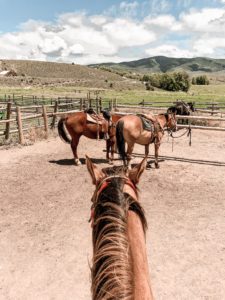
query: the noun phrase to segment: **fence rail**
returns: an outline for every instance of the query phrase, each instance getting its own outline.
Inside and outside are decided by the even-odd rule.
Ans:
[[[25,143],[24,133],[33,127],[38,128],[43,128],[47,137],[49,132],[49,127],[54,128],[57,121],[57,117],[66,113],[71,113],[83,110],[89,108],[93,108],[98,114],[104,107],[114,111],[115,113],[121,109],[128,109],[128,112],[133,113],[135,109],[145,109],[153,111],[166,111],[168,107],[174,105],[177,101],[158,101],[154,102],[146,101],[136,101],[136,103],[132,105],[118,103],[117,99],[104,100],[99,97],[94,98],[93,99],[89,92],[86,97],[74,98],[68,97],[48,98],[32,96],[21,96],[23,103],[16,104],[17,99],[14,95],[14,101],[11,101],[13,97],[6,96],[2,102],[0,96],[0,111],[4,115],[2,121],[0,118],[0,136],[4,136],[5,140],[8,140],[12,134],[18,133],[20,143],[23,144]],[[210,114],[210,116],[201,115],[183,116],[177,116],[177,119],[187,119],[190,123],[193,121],[204,121],[201,123],[185,125],[178,125],[179,128],[185,128],[190,127],[194,129],[212,130],[219,131],[225,131],[225,128],[217,126],[220,121],[225,123],[225,117],[222,116],[225,112],[220,109],[225,107],[225,102],[206,102],[204,107],[202,106],[202,102],[197,103],[200,108],[197,108],[197,112]],[[207,124],[211,121],[216,122],[214,127]],[[202,123],[206,125],[202,127]],[[30,102],[30,97],[32,98]]]

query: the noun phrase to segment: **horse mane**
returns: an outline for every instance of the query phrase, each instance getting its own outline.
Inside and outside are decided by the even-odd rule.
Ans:
[[[92,299],[96,300],[105,299],[124,299],[129,300],[133,299],[133,289],[134,285],[133,278],[132,262],[130,253],[127,229],[127,218],[129,209],[137,213],[140,217],[144,230],[146,230],[147,224],[144,212],[140,204],[129,195],[123,192],[124,180],[121,178],[116,177],[111,179],[109,184],[100,194],[97,202],[95,206],[93,230],[93,249],[92,286]]]

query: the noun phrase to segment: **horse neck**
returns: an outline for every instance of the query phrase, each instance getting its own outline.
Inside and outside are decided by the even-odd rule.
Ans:
[[[128,211],[128,237],[129,241],[132,260],[133,271],[134,277],[134,300],[152,300],[153,298],[150,282],[150,278],[148,266],[146,247],[145,240],[145,234],[143,229],[143,225],[140,218],[137,214],[132,211]]]
[[[99,198],[101,204],[98,204],[95,209],[94,217],[93,238],[93,253],[92,282],[92,299],[96,300],[105,299],[124,299],[129,300],[134,299],[133,278],[133,274],[127,229],[127,208],[125,204],[125,197],[123,193],[117,190],[116,192],[109,188],[105,189]],[[113,199],[112,197],[120,198],[118,199]]]
[[[164,128],[167,124],[168,121],[167,120],[166,116],[163,114],[159,115],[157,117],[158,122],[159,122],[161,127]]]

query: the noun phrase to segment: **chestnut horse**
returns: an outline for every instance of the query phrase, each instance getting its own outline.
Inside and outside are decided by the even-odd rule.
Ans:
[[[176,130],[176,119],[175,114],[168,114],[166,113],[155,116],[155,121],[153,124],[153,131],[148,131],[143,128],[143,123],[140,117],[135,115],[128,115],[121,118],[118,122],[116,128],[116,133],[117,147],[120,154],[123,160],[125,166],[129,168],[130,166],[131,155],[133,151],[134,145],[136,143],[143,145],[145,145],[145,156],[147,157],[149,153],[149,144],[154,143],[155,149],[155,167],[159,169],[158,158],[158,152],[160,145],[161,140],[164,134],[164,128],[174,131]],[[128,145],[126,154],[125,150],[125,141]],[[152,114],[150,114],[148,118],[152,119]]]
[[[145,241],[145,232],[147,227],[147,223],[144,212],[138,198],[138,194],[136,186],[146,166],[146,158],[138,165],[129,171],[128,175],[122,172],[116,175],[108,176],[100,169],[87,157],[87,167],[92,179],[95,189],[92,199],[91,219],[92,223],[93,261],[93,265],[91,271],[92,283],[91,287],[93,300],[114,300],[118,299],[135,300],[153,300],[151,288]]]
[[[97,139],[99,133],[99,138],[102,139],[104,138],[104,134],[102,131],[102,125],[94,123],[87,121],[87,112],[77,112],[75,113],[66,115],[66,116],[61,118],[58,123],[58,132],[63,141],[70,144],[73,152],[74,157],[75,165],[79,165],[80,163],[77,152],[77,149],[80,137],[83,135],[91,139]],[[111,116],[111,120],[109,122],[109,128],[108,132],[109,138],[106,142],[106,159],[111,163],[113,162],[116,143],[116,131],[115,127],[116,123],[123,115],[116,114]],[[71,137],[70,139],[67,134],[65,130],[64,124]],[[111,148],[111,157],[108,156]]]

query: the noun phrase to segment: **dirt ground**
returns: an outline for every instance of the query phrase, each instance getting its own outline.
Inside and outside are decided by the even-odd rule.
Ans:
[[[90,199],[94,190],[85,165],[74,167],[70,147],[57,137],[25,147],[15,147],[7,150],[1,149],[0,156],[0,300],[90,300],[90,267],[92,255],[91,240],[91,228],[88,222],[91,204]],[[194,299],[221,300],[225,299],[225,157],[225,134],[216,132],[193,131],[192,147],[188,147],[188,141],[186,137],[175,140],[173,151],[171,141],[165,136],[160,150],[161,158],[159,170],[154,169],[154,165],[145,172],[140,183],[140,199],[146,212],[149,228],[147,234],[147,247],[153,292],[156,299],[168,300],[181,299]],[[101,167],[108,167],[105,160],[104,141],[95,141],[81,138],[79,152],[82,159],[86,153]],[[144,151],[143,146],[136,146],[134,162],[139,162]],[[116,160],[117,166],[121,162]]]

